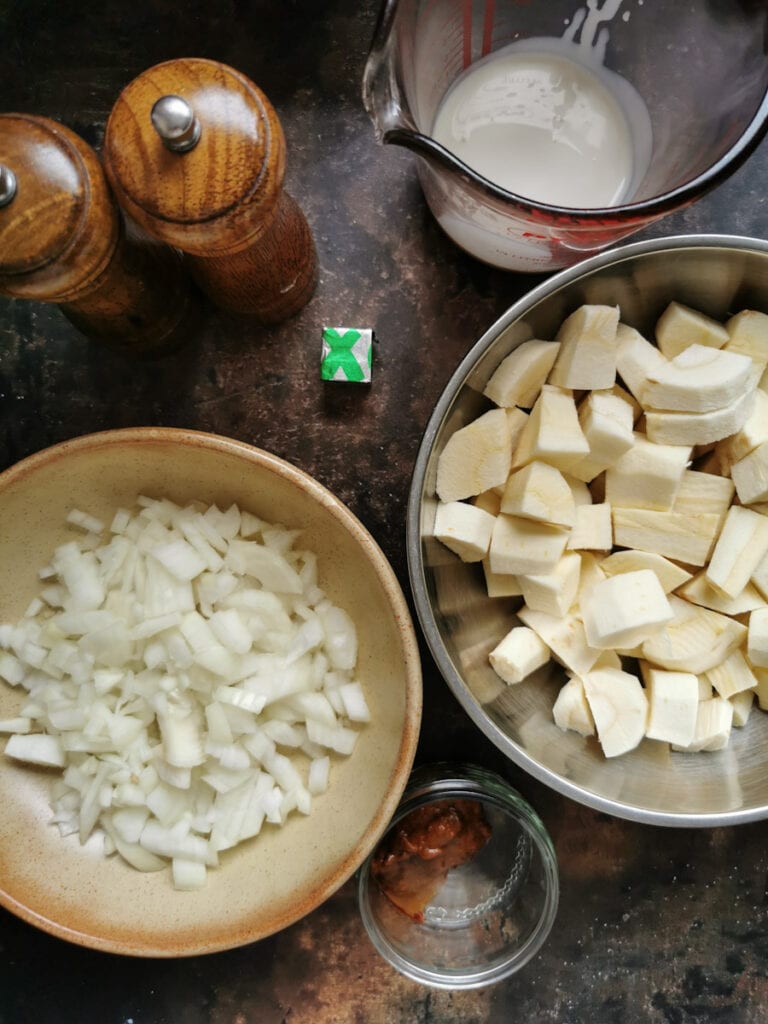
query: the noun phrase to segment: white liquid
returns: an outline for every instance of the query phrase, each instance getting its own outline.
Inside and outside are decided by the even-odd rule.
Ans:
[[[609,207],[629,198],[645,168],[650,147],[647,113],[641,99],[627,82],[591,61],[589,66],[570,55],[582,51],[570,39],[536,39],[510,45],[473,64],[452,86],[438,109],[432,133],[434,138],[475,171],[502,188],[528,199],[573,208]],[[629,122],[640,121],[640,131],[633,133]]]

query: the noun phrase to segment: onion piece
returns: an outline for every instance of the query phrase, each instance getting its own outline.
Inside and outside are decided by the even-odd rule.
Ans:
[[[13,734],[6,743],[5,754],[14,759],[41,766],[63,768],[66,763],[65,753],[60,740],[56,736],[34,733],[36,734]]]
[[[316,795],[325,792],[328,786],[330,767],[330,759],[327,755],[313,759],[310,765],[308,779],[308,789],[311,794]]]

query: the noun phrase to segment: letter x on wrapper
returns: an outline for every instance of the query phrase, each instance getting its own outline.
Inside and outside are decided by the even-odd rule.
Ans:
[[[321,379],[328,381],[335,381],[359,383],[370,383],[372,363],[373,333],[372,329],[360,329],[340,327],[324,327],[323,332],[321,366]]]

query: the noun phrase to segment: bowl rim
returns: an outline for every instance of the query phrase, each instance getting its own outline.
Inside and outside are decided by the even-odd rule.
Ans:
[[[53,444],[22,459],[0,472],[0,493],[40,469],[70,454],[101,448],[138,444],[189,444],[210,451],[231,455],[265,468],[307,493],[351,534],[372,565],[397,624],[402,647],[405,693],[403,729],[385,796],[356,845],[305,899],[298,902],[294,910],[284,913],[266,928],[244,926],[238,930],[219,929],[216,936],[201,937],[196,943],[172,948],[124,941],[107,936],[76,931],[25,906],[0,885],[0,906],[41,930],[72,943],[105,952],[140,957],[181,957],[219,952],[244,946],[275,934],[314,911],[352,877],[384,833],[407,784],[416,753],[423,705],[422,669],[418,641],[408,604],[392,565],[371,533],[341,499],[307,472],[264,449],[233,438],[191,428],[136,426],[89,433]]]
[[[444,648],[431,606],[425,578],[420,524],[423,491],[428,463],[437,433],[456,396],[481,357],[504,330],[523,317],[542,300],[560,289],[609,265],[617,265],[640,256],[679,249],[727,249],[768,254],[768,241],[752,237],[722,234],[691,234],[667,236],[625,244],[590,257],[549,277],[510,306],[483,334],[463,358],[443,389],[425,429],[414,466],[409,494],[406,523],[407,537],[406,546],[409,576],[417,617],[431,653],[443,678],[473,723],[512,761],[542,783],[576,802],[608,815],[640,823],[672,827],[710,828],[754,822],[768,817],[768,806],[709,813],[694,813],[659,811],[600,796],[541,765],[512,740],[487,716],[454,667]]]

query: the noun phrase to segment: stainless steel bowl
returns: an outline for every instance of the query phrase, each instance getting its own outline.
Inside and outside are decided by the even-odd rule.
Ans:
[[[451,434],[490,406],[481,393],[493,370],[510,351],[528,337],[552,338],[563,319],[582,303],[619,304],[623,320],[649,335],[661,311],[674,299],[721,319],[746,307],[768,312],[768,242],[747,238],[708,235],[674,237],[631,244],[593,257],[549,279],[515,304],[482,336],[453,374],[429,421],[415,466],[408,509],[408,554],[411,583],[419,619],[440,672],[473,721],[507,756],[538,779],[577,801],[622,818],[669,826],[719,826],[768,817],[768,714],[755,709],[745,728],[734,731],[726,750],[697,754],[670,753],[666,745],[645,741],[629,755],[607,761],[594,741],[557,729],[550,710],[565,677],[557,665],[521,684],[506,687],[488,665],[488,653],[517,620],[510,599],[488,599],[480,566],[465,564],[432,538],[437,458]]]

